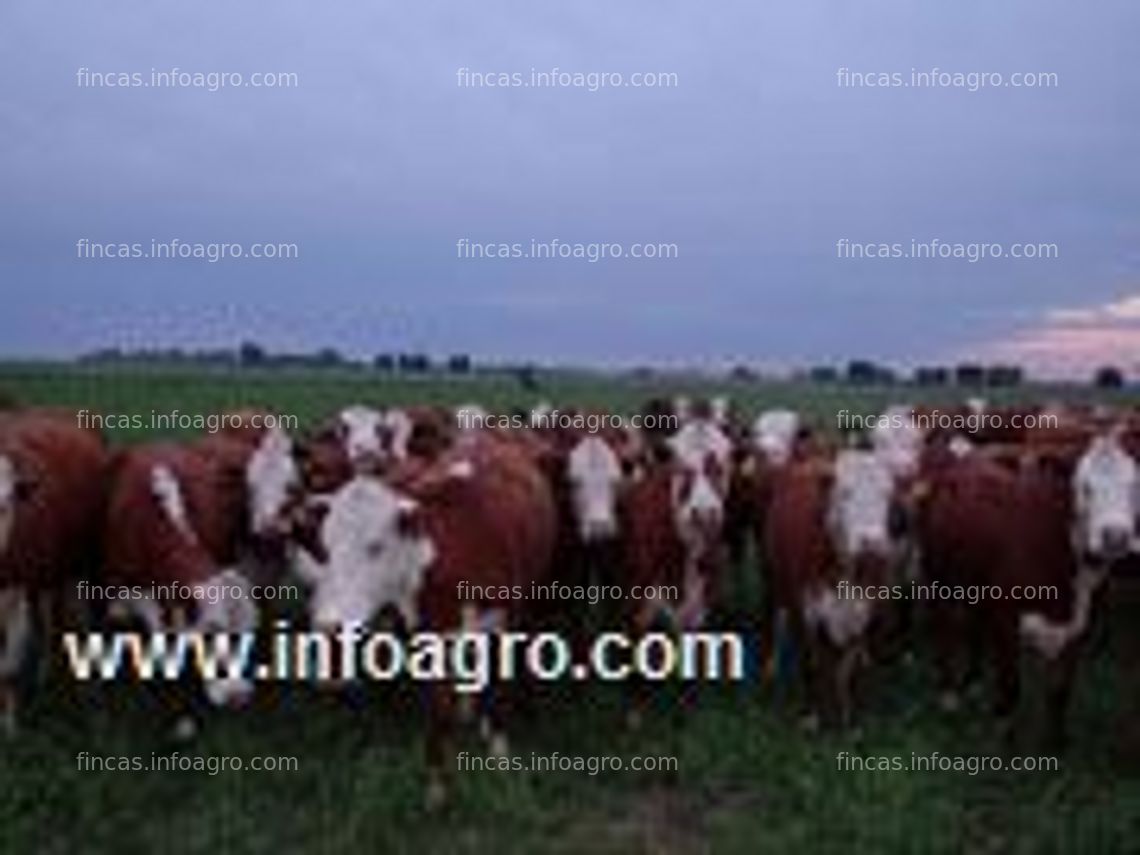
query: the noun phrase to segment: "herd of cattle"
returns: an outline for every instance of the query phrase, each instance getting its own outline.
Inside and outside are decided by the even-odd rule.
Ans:
[[[990,412],[1006,429],[949,430],[921,428],[922,408],[899,408],[864,434],[841,439],[814,430],[792,410],[767,410],[749,424],[726,401],[653,400],[642,409],[656,429],[558,427],[487,428],[479,408],[349,406],[303,436],[262,428],[258,410],[230,414],[228,429],[190,441],[157,442],[112,449],[98,432],[78,425],[73,411],[15,408],[0,413],[0,714],[15,727],[17,684],[38,632],[53,645],[80,577],[104,586],[244,584],[292,572],[309,590],[305,608],[313,630],[330,630],[387,614],[419,629],[506,628],[534,622],[528,601],[460,602],[458,592],[603,576],[607,582],[677,592],[676,598],[627,601],[621,619],[629,632],[698,629],[723,598],[726,570],[753,548],[763,579],[763,612],[757,622],[772,669],[782,645],[795,649],[813,713],[844,721],[851,715],[855,680],[869,663],[908,643],[914,630],[908,603],[842,593],[917,579],[954,586],[1048,586],[1056,595],[1036,601],[994,596],[973,605],[952,599],[930,603],[929,621],[947,705],[983,656],[994,663],[997,713],[1011,716],[1017,702],[1020,650],[1028,647],[1045,662],[1050,732],[1059,737],[1079,646],[1105,591],[1135,570],[1140,514],[1140,412],[1056,406],[1047,428],[1010,429],[1030,408]],[[262,617],[253,600],[143,601],[118,602],[91,618],[107,625],[128,615],[154,631],[254,631]],[[446,732],[457,703],[446,685],[430,692],[429,768],[442,771]],[[206,683],[204,695],[219,705],[246,700],[253,685],[231,678]]]

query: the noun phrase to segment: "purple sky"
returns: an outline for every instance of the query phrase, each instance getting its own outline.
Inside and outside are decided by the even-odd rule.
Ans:
[[[1140,8],[1133,0],[926,3],[777,0],[769,2],[378,3],[100,3],[6,0],[0,17],[0,278],[6,293],[0,339],[7,354],[62,354],[105,345],[225,346],[247,336],[284,350],[333,344],[355,354],[409,348],[596,363],[796,363],[870,356],[906,363],[974,354],[1026,360],[1051,372],[1082,369],[1100,360],[1140,363],[1140,72],[1136,63]],[[82,238],[103,242],[296,243],[296,260],[79,259],[75,243]],[[838,239],[878,243],[1056,243],[1056,259],[842,259],[835,253]],[[513,73],[556,68],[570,72],[671,72],[678,83],[670,88],[478,88],[457,86],[457,70]],[[673,243],[676,259],[459,259],[460,238],[497,243]],[[837,85],[837,71],[902,73],[935,68],[948,72],[1052,72],[1058,85],[1044,88],[856,88]],[[115,88],[78,85],[79,71],[131,73],[175,68],[190,72],[292,72],[295,88]]]

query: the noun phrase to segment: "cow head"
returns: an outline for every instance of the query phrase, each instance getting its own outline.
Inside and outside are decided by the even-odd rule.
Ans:
[[[31,496],[35,489],[33,481],[21,476],[12,457],[0,454],[0,553],[7,548],[15,520],[17,507]]]
[[[727,472],[718,459],[710,453],[699,462],[678,460],[674,462],[671,480],[672,506],[677,530],[683,541],[690,546],[698,549],[709,545],[719,538],[724,521],[725,499],[727,492]]]
[[[591,434],[582,437],[572,448],[567,458],[566,470],[571,490],[571,499],[580,537],[585,544],[608,540],[616,535],[618,524],[617,511],[618,495],[623,475],[622,464],[616,451],[600,436]]]
[[[380,431],[382,439],[382,446],[385,454],[395,460],[403,460],[409,455],[409,443],[412,439],[415,427],[411,418],[403,409],[394,408],[383,413],[380,419]]]
[[[258,446],[247,463],[245,475],[249,498],[249,513],[252,533],[257,537],[266,538],[276,537],[284,533],[286,511],[291,499],[300,486],[300,472],[294,457],[293,444],[288,435],[279,428],[274,427],[264,433]]]
[[[195,604],[196,615],[193,630],[203,634],[243,634],[255,632],[260,621],[260,611],[252,596],[251,583],[242,573],[234,569],[225,569],[194,589],[199,596]],[[203,687],[208,700],[216,706],[242,707],[253,695],[254,685],[250,679],[234,676],[204,678]]]
[[[925,439],[924,432],[916,423],[911,408],[903,405],[895,405],[887,408],[874,425],[871,432],[871,440],[872,446],[880,458],[897,478],[909,478],[917,473]]]
[[[846,449],[839,452],[835,460],[827,511],[828,525],[835,548],[843,562],[852,562],[863,557],[887,557],[891,550],[892,518],[895,512],[895,481],[889,466],[875,452],[859,449]]]
[[[338,428],[345,452],[354,469],[362,470],[382,460],[386,455],[382,440],[384,425],[383,413],[368,406],[354,405],[342,410],[338,415]]]
[[[354,478],[330,497],[319,535],[323,562],[308,552],[299,558],[308,565],[302,574],[314,584],[309,614],[315,627],[326,630],[348,625],[367,623],[386,606],[397,607],[409,627],[415,624],[417,595],[425,572],[435,558],[435,547],[424,530],[421,507],[415,500],[391,488],[377,478],[363,475]]]
[[[725,499],[728,492],[733,450],[731,443],[717,425],[706,419],[690,421],[668,441],[673,460],[673,472],[671,485],[672,503],[678,531],[684,541],[692,546],[703,544],[707,545],[719,537],[723,523]]]
[[[1115,433],[1095,437],[1080,458],[1073,473],[1074,525],[1074,539],[1078,554],[1097,560],[1117,560],[1132,548],[1140,497],[1140,477],[1136,463],[1123,447]]]
[[[799,415],[792,410],[770,410],[759,414],[753,425],[753,443],[768,462],[774,465],[782,465],[790,459],[799,429]]]

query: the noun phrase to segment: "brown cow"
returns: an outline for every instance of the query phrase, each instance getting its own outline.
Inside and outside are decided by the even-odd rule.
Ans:
[[[298,554],[298,570],[314,587],[310,603],[310,617],[317,630],[332,632],[368,624],[386,610],[396,610],[407,629],[445,633],[463,629],[499,632],[519,625],[526,601],[483,594],[517,586],[524,589],[547,576],[554,545],[556,521],[554,502],[546,478],[532,456],[515,444],[488,436],[475,436],[430,464],[413,460],[389,470],[384,479],[369,475],[357,475],[330,496],[314,545]],[[446,794],[445,779],[450,768],[450,737],[456,706],[456,691],[449,680],[431,685],[427,745],[429,772],[428,802],[436,805]],[[496,693],[488,732],[494,753],[507,751],[502,718],[502,693]]]
[[[457,433],[456,418],[446,409],[428,406],[414,406],[381,410],[362,405],[353,405],[340,410],[335,418],[325,422],[297,445],[296,455],[306,490],[312,493],[331,493],[359,473],[377,474],[410,457],[431,460],[450,447]]]
[[[776,474],[764,519],[761,549],[765,556],[767,614],[762,633],[770,639],[767,657],[774,653],[779,627],[786,626],[803,660],[801,668],[812,709],[807,721],[814,726],[818,712],[833,714],[844,725],[851,719],[855,672],[870,659],[870,635],[876,620],[883,615],[886,588],[896,583],[906,549],[893,525],[903,499],[888,464],[871,451],[847,449],[830,458],[815,458],[790,464]]]
[[[244,437],[236,440],[216,434],[191,443],[159,443],[134,446],[119,453],[115,462],[106,523],[103,580],[111,590],[140,590],[144,596],[112,601],[110,615],[141,618],[149,631],[252,632],[257,626],[260,611],[250,597],[253,582],[248,553],[253,541],[252,521],[262,520],[268,529],[296,477],[286,437],[277,430],[267,431],[255,448]],[[207,697],[215,704],[238,704],[248,699],[253,687],[246,679],[220,677],[203,681]],[[196,723],[186,713],[177,721],[179,730],[186,733]],[[198,592],[227,591],[225,597],[199,596]]]
[[[975,659],[983,646],[993,654],[996,670],[995,710],[1001,717],[1013,717],[1019,694],[1019,648],[1024,644],[1040,656],[1046,664],[1048,737],[1057,743],[1063,739],[1065,710],[1072,686],[1079,645],[1090,623],[1094,594],[1110,565],[1126,555],[1134,537],[1137,466],[1112,435],[1097,437],[1077,459],[1028,453],[1020,466],[1003,465],[978,453],[943,461],[939,467],[927,467],[928,494],[920,515],[924,573],[930,582],[962,587],[987,586],[987,595],[975,603],[937,599],[933,615],[944,680],[943,704],[953,708],[962,678],[960,648],[965,644]],[[1032,588],[1050,595],[1029,597],[1024,592]]]
[[[55,649],[55,639],[49,637],[64,602],[65,583],[76,573],[91,569],[97,552],[107,454],[100,436],[75,425],[74,415],[64,418],[31,411],[0,415],[0,640],[0,719],[7,730],[15,729],[16,700],[11,681],[23,667],[33,627],[32,603],[37,602],[47,649]]]

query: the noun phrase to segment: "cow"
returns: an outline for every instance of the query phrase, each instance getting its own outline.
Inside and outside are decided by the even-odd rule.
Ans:
[[[756,540],[756,527],[763,514],[773,474],[788,462],[797,447],[797,440],[804,430],[798,414],[790,410],[770,410],[761,412],[753,422],[749,435],[734,443],[730,480],[725,506],[725,519],[724,528],[729,560],[735,567],[743,560],[749,539]]]
[[[429,459],[436,457],[451,445],[459,431],[457,418],[445,408],[426,406],[395,407],[381,410],[363,405],[352,405],[341,410],[334,419],[326,422],[296,444],[295,453],[306,491],[316,493],[332,492],[360,472],[378,473],[410,457]]]
[[[631,482],[620,500],[621,552],[621,575],[628,589],[638,585],[656,595],[627,601],[625,624],[635,638],[655,629],[690,632],[704,626],[726,566],[724,535],[725,506],[729,485],[732,444],[710,419],[697,417],[666,442],[667,459],[651,461],[640,476]],[[640,720],[645,688],[638,685],[628,722],[635,727]]]
[[[283,539],[282,519],[300,477],[293,464],[290,439],[276,427],[264,432],[256,446],[217,435],[191,442],[142,444],[120,451],[113,463],[104,535],[102,581],[113,589],[138,588],[147,596],[109,602],[108,615],[113,619],[140,620],[148,632],[249,633],[258,627],[261,611],[250,595],[265,566],[252,564],[251,551],[259,538]],[[214,706],[241,706],[250,699],[254,685],[243,676],[214,676],[201,680],[206,697]],[[178,702],[176,732],[185,738],[193,734],[198,724],[192,712],[198,698],[193,695],[188,703]],[[202,596],[210,591],[232,592],[224,597]]]
[[[1019,653],[1024,646],[1044,662],[1046,678],[1046,739],[1058,746],[1065,740],[1065,713],[1073,682],[1080,644],[1092,620],[1095,593],[1114,563],[1127,557],[1135,533],[1137,465],[1113,433],[1102,433],[1075,455],[1027,451],[1017,466],[1003,465],[980,453],[946,461],[939,469],[926,473],[927,487],[919,522],[925,575],[930,581],[959,586],[986,586],[1002,595],[988,596],[976,605],[936,601],[933,617],[943,683],[942,705],[954,710],[963,677],[962,658],[976,670],[983,647],[993,655],[996,676],[993,710],[1010,729],[1020,696]],[[1016,597],[1015,586],[1034,587],[1051,595],[1040,598]]]
[[[98,553],[99,527],[102,513],[104,480],[108,457],[105,445],[98,433],[77,426],[74,415],[66,419],[33,411],[20,411],[0,415],[0,728],[13,733],[17,720],[17,698],[13,682],[24,669],[38,619],[46,650],[55,649],[54,626],[63,610],[67,583],[92,572],[92,558]]]
[[[515,444],[484,436],[427,463],[411,461],[380,476],[358,474],[331,495],[312,544],[298,553],[299,573],[313,585],[308,614],[316,631],[331,632],[371,623],[388,611],[408,630],[446,633],[462,630],[505,631],[524,620],[525,602],[512,599],[485,599],[481,592],[516,585],[526,587],[549,574],[557,523],[553,497],[545,476],[533,458]],[[429,805],[437,805],[446,797],[450,739],[457,704],[453,683],[442,681],[429,687],[429,723],[427,745]],[[507,752],[501,692],[494,693],[487,730],[493,754]]]
[[[802,657],[801,671],[807,686],[810,709],[805,723],[814,728],[821,713],[843,726],[851,722],[855,676],[870,659],[871,631],[883,615],[882,591],[893,584],[904,550],[891,523],[905,500],[888,464],[870,449],[843,449],[831,457],[818,456],[792,463],[777,472],[761,526],[766,584],[766,616],[761,627],[765,656],[773,657],[781,634],[786,630]]]
[[[870,433],[871,446],[898,478],[911,478],[917,473],[925,439],[925,431],[921,426],[919,415],[912,407],[905,405],[892,405],[885,410],[875,422]]]
[[[752,442],[756,450],[771,464],[781,465],[787,462],[791,455],[794,443],[801,426],[799,415],[794,411],[785,409],[765,410],[759,414],[752,425]]]

